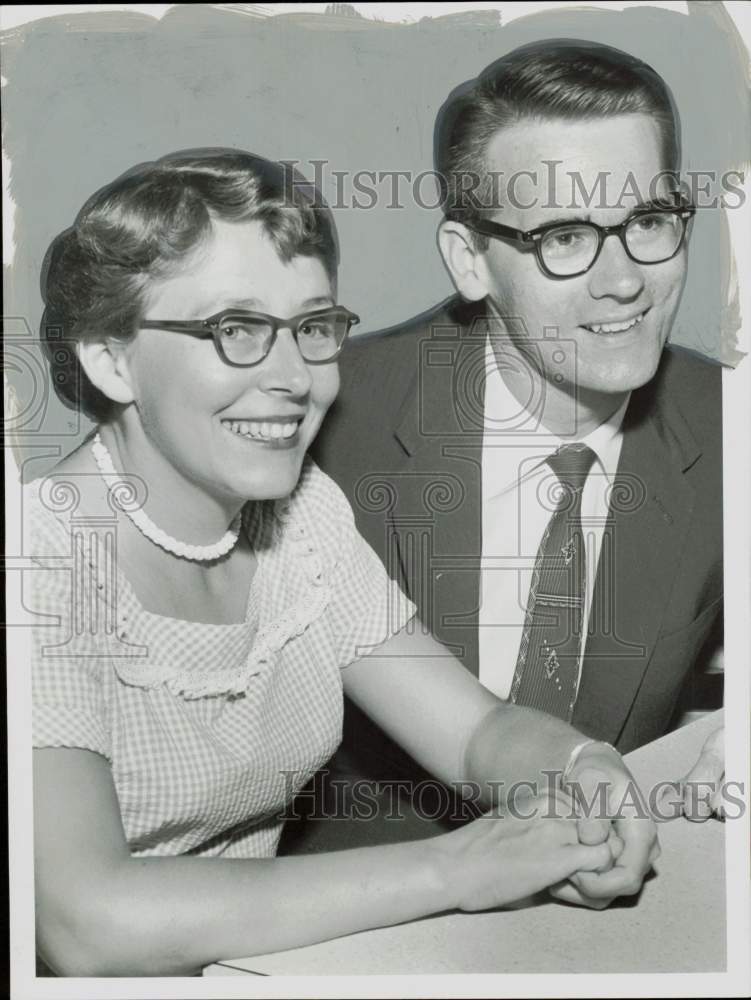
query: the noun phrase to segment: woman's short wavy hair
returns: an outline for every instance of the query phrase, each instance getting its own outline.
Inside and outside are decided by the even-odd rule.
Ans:
[[[259,221],[285,263],[297,256],[318,257],[334,282],[339,259],[335,223],[318,190],[291,167],[238,150],[206,149],[171,154],[155,162],[137,166],[94,194],[84,205],[73,225],[52,242],[44,261],[41,284],[45,309],[41,324],[41,339],[57,394],[67,406],[78,409],[97,422],[111,418],[115,405],[90,382],[78,361],[75,343],[103,335],[124,340],[135,336],[150,282],[173,275],[210,233],[213,219],[232,222]]]

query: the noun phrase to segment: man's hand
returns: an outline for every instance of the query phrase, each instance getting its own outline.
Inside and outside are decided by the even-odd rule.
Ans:
[[[602,909],[619,895],[636,895],[640,890],[644,879],[660,853],[656,827],[636,783],[619,754],[605,744],[593,743],[582,750],[568,778],[567,789],[577,803],[579,812],[578,829],[580,841],[585,844],[609,843],[613,864],[602,872],[580,872],[550,890],[556,899]]]
[[[706,739],[698,759],[691,770],[681,782],[681,812],[690,821],[701,822],[713,815],[723,816],[722,795],[722,781],[725,769],[724,750],[724,726],[714,732]]]

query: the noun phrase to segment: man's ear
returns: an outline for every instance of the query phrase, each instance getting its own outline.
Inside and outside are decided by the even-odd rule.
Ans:
[[[439,225],[438,236],[439,248],[445,265],[458,292],[468,301],[477,301],[489,294],[484,279],[485,270],[482,260],[482,252],[476,249],[471,231],[461,223],[451,220],[445,220]]]
[[[89,340],[79,342],[76,347],[79,363],[93,385],[112,401],[123,404],[134,402],[131,374],[128,367],[124,343],[112,340]]]

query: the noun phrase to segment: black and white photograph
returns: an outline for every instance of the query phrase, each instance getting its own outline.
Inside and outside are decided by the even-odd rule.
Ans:
[[[748,805],[751,699],[751,3],[681,2],[130,4],[5,5],[2,9],[4,423],[11,997],[16,1000],[152,997],[741,997],[751,992],[751,891]]]

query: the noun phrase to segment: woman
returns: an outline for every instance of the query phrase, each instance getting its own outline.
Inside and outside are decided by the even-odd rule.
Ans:
[[[304,457],[339,386],[335,358],[355,317],[336,300],[336,242],[332,219],[314,192],[281,166],[241,152],[207,151],[171,156],[131,172],[88,200],[73,226],[54,242],[45,265],[43,334],[57,392],[98,422],[96,434],[27,491],[25,511],[37,560],[35,609],[55,624],[34,630],[35,808],[38,951],[57,973],[72,975],[186,974],[220,958],[279,950],[448,909],[496,907],[571,877],[587,891],[616,873],[612,859],[635,851],[603,823],[577,824],[572,818],[482,819],[429,841],[306,857],[274,858],[284,806],[339,743],[343,689],[440,779],[475,781],[489,804],[488,781],[534,778],[547,766],[576,777],[586,765],[627,775],[613,751],[534,711],[503,706],[409,621],[414,612],[356,531],[350,509],[337,487]],[[645,872],[653,834],[637,850]],[[76,508],[65,510],[61,497],[74,494]]]

